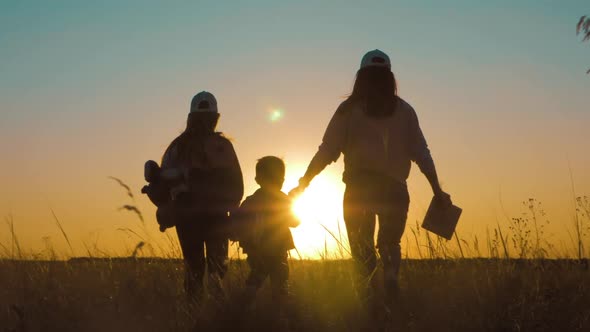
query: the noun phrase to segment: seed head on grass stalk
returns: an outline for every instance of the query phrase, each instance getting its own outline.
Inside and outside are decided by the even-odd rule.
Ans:
[[[112,176],[108,176],[109,179],[113,180],[126,190],[127,195],[134,201],[134,195],[130,187],[120,179]]]
[[[61,223],[55,213],[53,209],[50,209],[51,212],[53,217],[56,222],[57,225],[66,241],[68,245],[71,252],[72,256],[75,256],[75,254],[72,246],[66,232],[65,231]]]
[[[11,236],[12,242],[11,254],[11,258],[14,258],[14,250],[16,247],[17,254],[19,259],[22,259],[22,253],[20,245],[14,229],[14,219],[12,215],[9,215],[9,216],[5,218],[7,225],[8,225]]]
[[[458,239],[458,244],[461,256],[461,258],[465,258],[467,256],[472,256],[472,249],[471,249],[469,244],[465,239],[461,239],[460,242]],[[477,237],[475,237],[474,247],[473,251],[476,251],[478,254],[479,256],[479,249],[475,250],[476,247],[478,246],[477,241]],[[462,243],[465,245],[466,249],[466,254],[464,254],[461,243]],[[458,238],[457,234],[456,237]]]
[[[118,185],[125,189],[127,196],[129,196],[132,200],[135,203],[135,198],[133,193],[130,187],[124,182],[120,179],[112,176],[109,176],[108,178],[118,183]],[[134,205],[127,204],[120,207],[119,210],[126,210],[135,213],[143,224],[144,223],[144,219],[142,214],[135,204],[132,204]]]
[[[482,256],[481,255],[481,252],[479,246],[479,241],[477,235],[474,235],[474,239],[473,246],[475,252],[478,257]]]
[[[132,200],[132,204],[126,204],[122,206],[118,209],[119,211],[123,210],[128,211],[133,213],[137,216],[141,223],[141,231],[145,236],[145,240],[144,240],[152,252],[154,252],[154,244],[161,254],[166,255],[166,248],[161,245],[158,241],[156,241],[146,225],[145,220],[142,213],[139,209],[135,203],[134,195],[130,187],[126,183],[119,179],[115,177],[109,176],[108,178],[113,180],[117,182],[121,187],[125,189],[127,194]]]
[[[136,214],[140,220],[142,224],[144,224],[144,220],[143,216],[141,212],[136,206],[130,205],[123,205],[117,210],[124,210],[132,212]]]
[[[130,257],[132,258],[136,258],[140,250],[144,247],[145,243],[144,241],[140,241],[135,247]]]
[[[490,258],[495,258],[498,256],[497,253],[497,247],[495,244],[495,240],[492,240],[489,230],[489,228],[490,227],[486,226],[486,236],[488,251]]]

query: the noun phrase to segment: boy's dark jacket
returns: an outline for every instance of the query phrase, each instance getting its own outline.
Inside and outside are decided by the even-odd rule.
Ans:
[[[289,227],[295,227],[299,225],[299,222],[293,214],[291,208],[292,201],[287,195],[280,191],[276,191],[260,188],[252,195],[246,198],[233,218],[237,237],[244,252],[270,256],[274,254],[280,255],[287,251],[295,248],[293,239]]]

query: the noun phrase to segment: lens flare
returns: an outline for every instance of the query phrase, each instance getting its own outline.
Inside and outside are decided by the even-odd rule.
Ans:
[[[271,111],[270,118],[271,122],[276,122],[280,120],[283,116],[283,111],[280,109],[275,109]]]

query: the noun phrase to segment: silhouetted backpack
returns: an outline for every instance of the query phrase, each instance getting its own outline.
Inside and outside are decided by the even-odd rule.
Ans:
[[[144,166],[144,177],[148,184],[143,187],[141,192],[147,195],[151,202],[157,207],[156,214],[157,221],[160,227],[160,231],[163,232],[168,228],[175,226],[177,217],[175,214],[175,203],[172,198],[173,197],[171,191],[176,181],[167,177],[162,171],[159,165],[154,160],[148,160]]]
[[[162,168],[156,168],[157,164],[151,160],[146,163],[146,180],[150,183],[145,190],[152,201],[158,208],[156,215],[161,230],[185,222],[196,223],[203,222],[205,216],[228,216],[229,212],[238,206],[243,194],[243,181],[240,166],[231,142],[218,133],[204,137],[201,141],[196,141],[187,158],[179,158],[177,149],[172,144],[166,152],[163,159]],[[155,181],[150,172],[158,175]],[[202,225],[206,227],[212,225]]]

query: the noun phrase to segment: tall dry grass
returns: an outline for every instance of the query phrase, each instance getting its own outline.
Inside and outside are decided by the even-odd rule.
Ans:
[[[264,285],[251,308],[237,307],[235,302],[243,288],[248,268],[244,261],[232,260],[227,277],[223,281],[223,294],[209,297],[209,292],[198,305],[186,303],[182,285],[183,268],[180,260],[114,258],[110,259],[76,259],[68,261],[0,261],[0,331],[282,331],[562,331],[584,331],[590,328],[590,291],[588,285],[588,270],[573,260],[437,259],[405,260],[400,271],[401,299],[390,311],[378,303],[372,307],[364,306],[353,285],[356,281],[351,260],[291,260],[291,298],[285,310],[277,311],[271,297],[269,284]]]
[[[524,259],[563,258],[584,259],[590,257],[590,199],[586,196],[576,196],[573,200],[574,209],[572,223],[564,228],[570,245],[562,243],[555,244],[545,235],[545,230],[551,223],[541,202],[534,198],[530,198],[522,202],[522,212],[517,216],[510,216],[503,210],[503,220],[497,220],[493,227],[487,226],[484,234],[470,235],[466,237],[456,232],[454,238],[448,241],[421,228],[418,221],[408,223],[402,243],[405,258],[430,259],[487,258]],[[127,253],[121,253],[116,256],[181,258],[181,251],[175,235],[170,231],[154,234],[154,228],[146,223],[144,215],[135,201],[136,196],[130,186],[117,177],[108,177],[123,189],[130,201],[118,207],[119,211],[131,213],[137,222],[130,221],[128,225],[116,229],[135,241]],[[23,259],[42,259],[77,256],[66,230],[54,210],[50,209],[53,219],[70,252],[56,252],[49,237],[44,237],[45,249],[41,252],[24,252],[20,244],[12,215],[4,217],[10,238],[10,244],[0,243],[0,258]],[[319,259],[349,259],[351,255],[346,232],[340,227],[341,223],[337,221],[335,230],[319,223],[325,233],[323,248],[316,253]],[[86,257],[112,257],[95,243],[83,243]],[[232,258],[242,258],[237,244],[233,244]],[[293,258],[303,259],[299,252],[295,250]],[[336,243],[328,246],[328,241]]]
[[[383,331],[511,331],[590,331],[590,294],[588,265],[590,226],[590,202],[587,196],[575,198],[576,216],[572,221],[570,246],[554,247],[546,237],[544,229],[550,223],[540,202],[533,199],[525,200],[521,215],[503,220],[487,230],[483,240],[476,236],[466,238],[457,233],[451,242],[426,232],[416,223],[409,226],[404,238],[405,258],[400,272],[401,298],[392,311],[378,303],[370,310],[364,306],[354,286],[359,283],[355,276],[350,254],[345,232],[326,228],[326,241],[317,261],[304,260],[295,250],[290,261],[292,297],[286,312],[277,312],[267,284],[262,288],[252,308],[236,308],[235,301],[243,288],[248,269],[238,249],[231,257],[229,273],[223,281],[223,295],[211,297],[209,292],[198,306],[187,304],[182,286],[183,266],[180,260],[175,237],[165,232],[163,244],[151,233],[134,201],[133,192],[119,179],[118,184],[127,191],[130,200],[121,211],[132,213],[137,220],[121,231],[136,239],[136,246],[122,257],[104,257],[99,248],[85,247],[89,257],[57,260],[65,255],[56,252],[48,237],[42,253],[28,254],[22,250],[17,234],[18,226],[12,216],[5,218],[11,243],[0,245],[0,331],[166,331],[221,330],[360,331],[368,330]],[[56,214],[52,214],[72,256],[74,252],[68,234]],[[336,241],[337,247],[331,250],[326,243],[329,238]],[[382,279],[379,266],[372,276],[377,281]],[[417,254],[416,260],[409,256],[410,249]],[[142,258],[158,254],[164,258]]]

